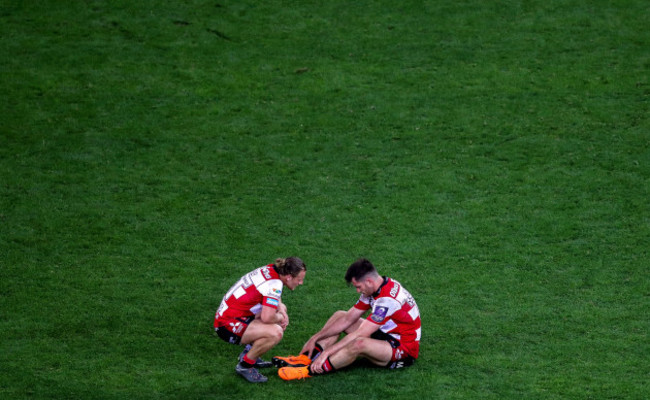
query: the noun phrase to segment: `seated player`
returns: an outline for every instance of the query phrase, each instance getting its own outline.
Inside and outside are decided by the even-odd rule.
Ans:
[[[248,344],[239,357],[239,362],[236,367],[236,372],[252,383],[266,382],[267,378],[259,372],[257,368],[271,367],[272,363],[263,361],[260,357],[281,341],[284,331],[290,322],[286,307],[281,301],[281,296],[284,286],[292,290],[303,283],[307,267],[299,257],[290,257],[285,259],[278,258],[275,263],[258,268],[239,279],[229,290],[224,297],[215,315],[214,327],[217,334],[222,340],[234,344]]]
[[[365,358],[374,364],[391,369],[412,366],[418,357],[421,332],[421,321],[417,304],[409,292],[397,280],[380,276],[374,266],[366,259],[360,259],[350,265],[345,276],[346,281],[352,284],[361,295],[356,304],[347,311],[338,311],[333,314],[321,329],[306,342],[299,356],[281,357],[273,357],[273,363],[280,368],[277,374],[284,380],[302,379],[339,370],[351,364],[359,357]],[[366,319],[361,318],[366,311],[371,311]],[[347,333],[342,339],[338,340],[341,333]]]

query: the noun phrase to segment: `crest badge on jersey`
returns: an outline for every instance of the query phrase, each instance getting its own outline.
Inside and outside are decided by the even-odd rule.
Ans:
[[[387,315],[388,309],[387,307],[376,307],[371,317],[371,320],[378,323],[383,321]]]

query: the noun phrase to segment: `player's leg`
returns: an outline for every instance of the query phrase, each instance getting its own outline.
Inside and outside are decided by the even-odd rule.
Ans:
[[[241,337],[241,343],[251,345],[249,350],[243,352],[240,356],[240,360],[235,369],[235,371],[251,383],[259,383],[266,382],[267,378],[256,369],[259,364],[261,368],[267,365],[260,365],[265,363],[258,357],[265,353],[278,343],[282,339],[283,331],[279,325],[275,324],[265,324],[256,319],[249,323]]]
[[[358,338],[331,356],[324,362],[323,367],[324,373],[329,373],[345,367],[353,363],[359,357],[364,357],[368,359],[373,363],[380,366],[387,366],[393,357],[393,349],[389,343],[383,340],[379,340],[370,338]],[[309,366],[295,368],[287,367],[279,369],[278,374],[282,380],[287,380],[304,379],[315,375]]]
[[[220,321],[216,330],[218,336],[225,341],[234,344],[249,344],[245,350],[241,353],[235,371],[251,383],[259,383],[266,382],[268,379],[255,368],[260,367],[272,366],[257,357],[262,354],[280,341],[282,337],[282,328],[278,325],[266,325],[251,318],[238,318],[236,319]]]
[[[329,357],[329,361],[334,368],[339,369],[351,364],[359,357],[363,357],[375,364],[381,366],[386,366],[390,362],[393,355],[393,349],[389,343],[385,341],[368,338],[357,338],[339,351]]]
[[[280,342],[283,336],[283,330],[278,324],[265,324],[256,318],[248,326],[242,336],[241,342],[245,344],[253,344],[247,355],[249,359],[255,360],[260,357]]]
[[[348,311],[337,311],[330,317],[321,330],[327,330],[330,326],[334,325],[341,319],[346,317]],[[325,338],[319,339],[318,344],[324,349],[329,347],[338,341],[339,337],[339,334]],[[363,319],[358,319],[355,323],[345,330],[345,333],[348,334],[357,330],[362,323]]]
[[[337,342],[340,337],[340,333],[332,336],[319,339],[318,342],[314,343],[315,347],[313,351],[310,356],[313,359],[319,355],[323,350],[331,346]],[[342,319],[346,317],[348,311],[337,311],[330,317],[321,330],[328,330],[329,327],[338,323]],[[363,321],[360,317],[358,320],[344,331],[345,334],[349,334],[357,330]]]
[[[288,367],[303,367],[311,364],[312,359],[316,358],[324,349],[334,344],[339,339],[340,333],[329,337],[321,338],[315,343],[308,342],[303,348],[298,356],[291,355],[286,357],[280,356],[273,357],[272,361],[275,366],[279,368]],[[337,324],[340,319],[346,317],[347,311],[340,310],[333,313],[323,326],[322,330],[327,330],[333,325]],[[363,319],[360,319],[344,331],[348,334],[357,329],[360,325]]]

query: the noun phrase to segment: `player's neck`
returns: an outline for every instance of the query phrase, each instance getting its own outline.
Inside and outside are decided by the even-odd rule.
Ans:
[[[384,282],[384,278],[381,276],[377,275],[377,276],[373,278],[373,293],[375,293],[380,289]]]

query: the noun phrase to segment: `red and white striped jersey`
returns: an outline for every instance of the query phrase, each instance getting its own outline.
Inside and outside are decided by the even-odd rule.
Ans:
[[[397,281],[390,278],[384,277],[384,281],[378,291],[371,296],[361,295],[354,307],[361,310],[373,310],[366,319],[380,326],[380,330],[391,335],[403,343],[419,342],[421,335],[421,321],[418,307],[412,295]],[[417,353],[413,355],[417,358]]]
[[[268,306],[277,309],[280,303],[283,286],[278,274],[274,268],[273,263],[265,266],[258,268],[240,278],[228,291],[223,298],[215,316],[215,327],[218,327],[218,320],[228,320],[236,318],[244,318],[256,315],[262,310],[262,306]]]

